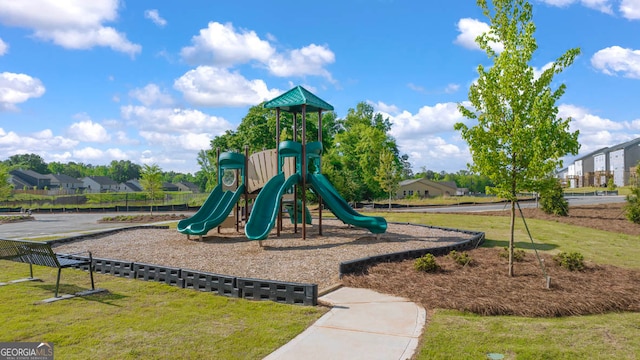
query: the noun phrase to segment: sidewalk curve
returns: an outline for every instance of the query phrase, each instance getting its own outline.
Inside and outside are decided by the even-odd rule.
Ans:
[[[319,300],[332,306],[330,311],[291,341],[267,356],[264,360],[313,359],[360,359],[401,360],[410,359],[415,352],[426,321],[426,311],[415,303],[403,298],[378,293],[368,289],[343,287],[321,297]]]

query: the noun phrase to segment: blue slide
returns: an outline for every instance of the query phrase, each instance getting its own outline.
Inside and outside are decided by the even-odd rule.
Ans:
[[[177,226],[177,230],[181,233],[189,235],[205,235],[210,230],[220,225],[229,215],[234,206],[244,192],[244,184],[240,185],[236,191],[222,191],[222,184],[216,186],[200,209],[191,217],[180,221]]]
[[[301,175],[297,172],[285,179],[284,173],[280,173],[269,180],[257,196],[248,221],[245,227],[245,233],[247,237],[252,240],[261,240],[266,239],[273,228],[277,219],[281,198],[285,191],[298,183],[301,179]]]
[[[378,234],[386,232],[387,227],[387,223],[385,219],[380,217],[365,216],[357,212],[340,196],[338,192],[323,174],[313,174],[309,173],[307,179],[310,184],[316,193],[322,197],[322,199],[329,209],[342,221],[347,224],[368,229],[371,233]]]

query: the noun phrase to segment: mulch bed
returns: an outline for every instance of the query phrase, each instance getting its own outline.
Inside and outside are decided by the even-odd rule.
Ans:
[[[150,223],[166,221],[178,221],[187,218],[187,216],[183,214],[164,214],[154,214],[122,215],[102,218],[97,222],[104,223]]]
[[[556,264],[550,255],[542,254],[547,273],[551,278],[550,289],[546,289],[546,281],[539,263],[533,252],[528,252],[523,261],[515,263],[515,277],[508,277],[508,261],[498,255],[504,249],[480,248],[467,252],[473,260],[473,265],[460,266],[447,256],[436,258],[443,271],[433,274],[416,271],[413,267],[414,261],[379,264],[368,269],[365,274],[345,276],[342,280],[345,286],[369,288],[384,293],[405,297],[429,309],[452,309],[486,315],[513,315],[531,317],[551,317],[596,314],[623,311],[640,311],[640,270],[623,268],[586,262],[587,268],[583,271],[569,271]],[[556,217],[547,215],[538,209],[523,209],[526,219],[537,218],[633,235],[640,234],[640,225],[634,224],[624,218],[623,204],[571,207],[568,217]],[[478,214],[485,215],[508,216],[508,211]]]
[[[498,255],[503,249],[480,248],[467,252],[473,260],[472,264],[464,267],[456,263],[448,256],[438,257],[437,261],[443,270],[436,273],[419,272],[413,268],[414,261],[379,264],[368,269],[366,275],[345,276],[342,283],[347,286],[367,288],[408,298],[428,309],[452,309],[486,315],[512,315],[532,317],[551,317],[593,314],[621,311],[640,311],[640,271],[587,263],[587,268],[582,271],[570,271],[558,266],[549,255],[542,255],[547,273],[551,277],[550,288],[546,290],[546,281],[537,259],[533,253],[527,253],[524,260],[515,264],[515,277],[508,277],[508,261]]]

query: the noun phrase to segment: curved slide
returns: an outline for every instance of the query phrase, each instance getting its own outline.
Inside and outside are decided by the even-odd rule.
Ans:
[[[191,217],[180,221],[177,226],[177,230],[181,233],[189,235],[205,235],[208,231],[222,223],[229,215],[233,207],[237,202],[244,191],[244,183],[235,191],[222,191],[222,185],[220,184],[215,187],[199,210]]]
[[[295,173],[286,179],[284,174],[280,173],[269,180],[257,196],[248,221],[245,226],[245,233],[247,237],[252,240],[261,240],[266,239],[273,228],[275,224],[280,206],[281,197],[285,191],[300,181],[301,177],[299,173]]]
[[[321,174],[308,174],[308,180],[314,190],[320,195],[327,206],[340,220],[347,224],[368,229],[370,231],[375,234],[380,234],[385,232],[387,228],[387,223],[385,219],[380,217],[365,216],[355,211],[339,194],[330,182]]]

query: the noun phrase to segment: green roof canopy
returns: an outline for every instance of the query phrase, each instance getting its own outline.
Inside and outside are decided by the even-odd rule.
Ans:
[[[296,87],[265,103],[264,108],[279,108],[284,111],[295,113],[300,113],[302,110],[302,105],[306,105],[307,112],[313,112],[321,110],[334,110],[334,107],[307,90],[301,86],[296,86]]]

